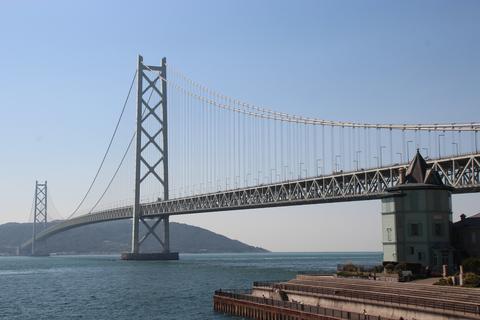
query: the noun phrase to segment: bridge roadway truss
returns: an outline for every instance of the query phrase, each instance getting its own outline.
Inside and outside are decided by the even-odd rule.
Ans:
[[[141,209],[143,219],[151,219],[165,216],[220,211],[312,204],[334,202],[368,200],[381,198],[385,193],[387,188],[395,186],[399,180],[399,168],[407,169],[408,163],[394,166],[350,172],[343,172],[312,178],[293,180],[278,183],[192,196],[142,204]],[[480,153],[427,161],[429,167],[436,170],[445,184],[454,188],[452,193],[463,193],[480,192]],[[133,209],[130,205],[91,213],[64,221],[38,234],[36,239],[41,240],[63,231],[84,225],[114,220],[132,218]],[[21,246],[25,248],[31,245],[31,240]]]

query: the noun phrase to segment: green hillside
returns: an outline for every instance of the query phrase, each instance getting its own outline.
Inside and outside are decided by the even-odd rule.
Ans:
[[[82,254],[97,253],[121,253],[129,250],[130,244],[131,221],[123,220],[90,225],[74,229],[55,235],[47,240],[48,251],[54,253]],[[250,246],[239,241],[230,239],[202,228],[180,223],[170,223],[171,251],[183,253],[215,253],[266,252],[267,250],[261,248]],[[7,223],[0,226],[0,254],[15,254],[17,246],[29,239],[32,234],[32,223]],[[158,251],[158,244],[153,237],[149,237],[142,246],[143,251]],[[145,233],[145,229],[141,229],[141,234]],[[56,223],[52,221],[49,225]]]

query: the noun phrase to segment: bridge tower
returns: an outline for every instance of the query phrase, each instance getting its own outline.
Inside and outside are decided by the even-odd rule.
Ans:
[[[170,253],[169,216],[165,215],[155,219],[152,223],[147,222],[143,217],[141,206],[142,191],[144,186],[161,186],[163,196],[159,200],[165,201],[169,199],[168,162],[168,137],[167,94],[167,73],[166,58],[163,58],[160,66],[151,66],[143,63],[143,57],[139,55],[137,65],[137,97],[136,132],[135,179],[134,202],[132,223],[131,252],[122,254],[122,259],[127,260],[178,260],[178,253]],[[153,253],[141,253],[141,245],[150,235],[161,245],[162,251]],[[146,233],[140,240],[140,221],[146,228]],[[163,221],[163,239],[155,231]]]
[[[33,222],[33,233],[32,240],[31,255],[39,255],[36,241],[36,237],[38,232],[40,228],[44,230],[47,226],[47,191],[47,181],[40,183],[36,180],[35,189],[34,203]]]

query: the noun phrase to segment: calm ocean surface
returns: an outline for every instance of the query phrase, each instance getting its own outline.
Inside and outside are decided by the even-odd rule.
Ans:
[[[352,262],[362,264],[372,264],[381,262],[381,253],[269,253],[261,254],[181,254],[180,261],[158,262],[143,262],[121,261],[118,256],[65,256],[32,258],[28,257],[0,257],[0,319],[230,319],[212,311],[212,293],[219,288],[249,288],[254,280],[279,280],[293,278],[298,271],[333,271],[338,263]]]

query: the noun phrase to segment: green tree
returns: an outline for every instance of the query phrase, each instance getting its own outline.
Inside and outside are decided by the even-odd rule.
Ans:
[[[463,267],[465,272],[469,272],[474,273],[478,275],[480,275],[480,258],[475,257],[471,257],[466,259],[462,262]]]
[[[464,286],[467,287],[480,287],[480,276],[474,273],[466,273],[464,277]]]

